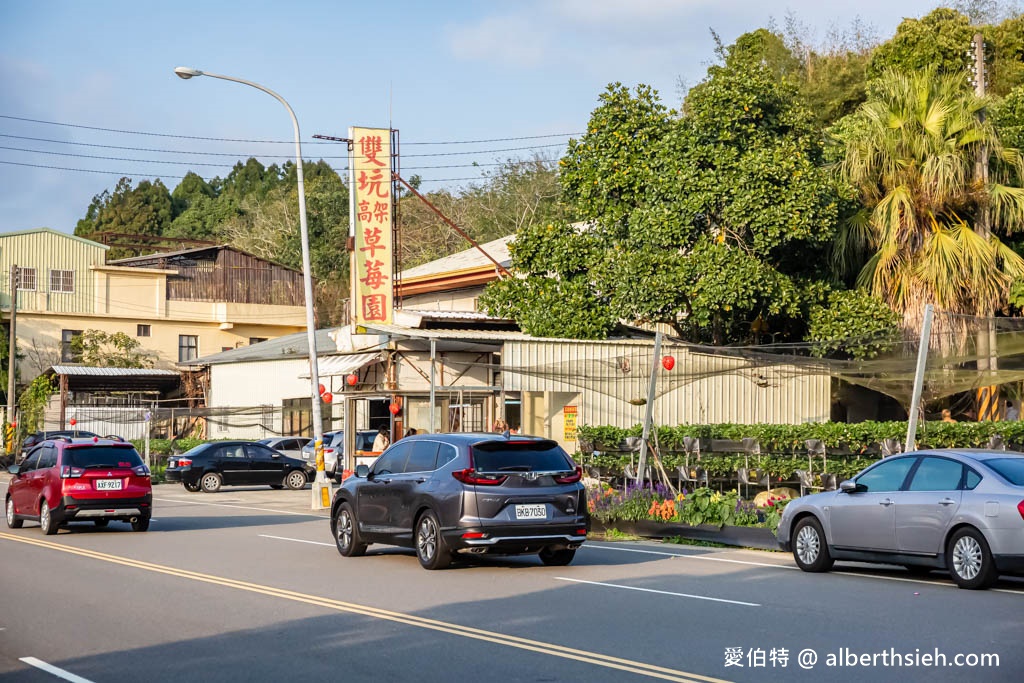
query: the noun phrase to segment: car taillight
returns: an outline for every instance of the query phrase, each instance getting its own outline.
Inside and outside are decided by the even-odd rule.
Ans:
[[[328,454],[334,453],[335,449],[333,448],[324,448],[323,451],[325,455]]]
[[[566,484],[578,482],[582,479],[582,467],[577,466],[572,474],[564,476],[555,476],[554,479],[557,484]]]
[[[461,470],[453,471],[452,476],[461,482],[466,484],[479,485],[500,485],[506,481],[508,475],[486,474],[478,473],[472,468],[468,468]]]
[[[1018,511],[1022,518],[1023,520],[1024,518],[1024,500],[1020,501],[1017,506]]]
[[[185,458],[180,458],[177,462],[177,467],[184,467],[191,466],[193,462],[191,459]]]
[[[64,466],[61,470],[61,478],[77,478],[81,477],[84,473],[84,468],[73,467],[69,466]]]
[[[139,466],[132,468],[132,472],[137,476],[144,477],[150,477],[151,475],[150,469],[144,464]]]

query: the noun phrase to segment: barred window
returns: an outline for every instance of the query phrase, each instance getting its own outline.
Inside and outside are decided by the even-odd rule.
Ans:
[[[74,293],[74,271],[70,270],[50,270],[50,292]]]
[[[19,281],[18,290],[25,291],[36,291],[37,287],[37,274],[35,268],[19,268]]]

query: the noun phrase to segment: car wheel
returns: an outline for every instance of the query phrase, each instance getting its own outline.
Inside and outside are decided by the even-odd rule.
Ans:
[[[198,492],[202,489],[198,483],[192,484],[186,482],[182,484],[186,490],[190,492]]]
[[[45,535],[53,535],[57,533],[58,528],[53,519],[50,508],[47,502],[43,499],[40,509],[40,525],[42,530]]]
[[[540,551],[539,556],[544,565],[549,566],[567,566],[572,562],[576,553],[575,549],[566,548],[554,550],[556,549],[545,548],[544,550]]]
[[[16,513],[12,498],[8,496],[6,503],[6,521],[9,528],[16,529],[23,527],[23,520],[18,517]]]
[[[834,561],[831,557],[827,543],[819,521],[814,517],[805,517],[798,522],[793,531],[793,553],[796,563],[800,569],[806,572],[826,572],[832,568]]]
[[[986,588],[993,584],[997,578],[998,574],[987,543],[982,534],[973,527],[964,527],[954,533],[947,546],[947,565],[954,582],[962,589],[979,589]]]
[[[141,516],[132,521],[131,524],[132,530],[138,532],[144,532],[148,531],[150,524],[150,516]]]
[[[350,503],[342,502],[336,510],[332,523],[337,549],[342,556],[353,557],[364,555],[368,545],[361,542],[356,521]]]
[[[293,470],[285,476],[284,484],[291,490],[300,490],[306,485],[307,481],[305,473],[300,470]]]
[[[202,475],[200,482],[200,486],[203,491],[209,493],[213,493],[219,491],[222,485],[222,479],[221,475],[215,472],[209,472]]]
[[[97,528],[106,528],[109,523],[109,519],[96,519],[92,521]]]
[[[446,547],[440,531],[440,525],[436,516],[431,510],[426,510],[418,520],[416,534],[416,552],[420,563],[425,569],[432,570],[446,568],[451,564],[451,555]]]

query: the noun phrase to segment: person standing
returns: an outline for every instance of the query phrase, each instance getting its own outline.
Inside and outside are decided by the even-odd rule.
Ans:
[[[373,444],[373,452],[381,452],[387,449],[390,444],[390,438],[388,432],[388,427],[385,426],[381,426],[376,437],[375,438]]]
[[[1006,404],[1005,421],[1014,421],[1019,420],[1020,414],[1018,406],[1011,400],[1007,400]]]

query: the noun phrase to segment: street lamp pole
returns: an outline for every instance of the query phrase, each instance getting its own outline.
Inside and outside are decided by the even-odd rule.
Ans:
[[[184,80],[199,76],[205,76],[244,84],[265,92],[279,101],[286,109],[291,118],[294,131],[303,273],[308,348],[310,369],[313,431],[316,448],[316,477],[313,484],[313,509],[321,509],[329,507],[329,487],[326,480],[322,450],[323,433],[318,365],[315,337],[315,323],[310,254],[299,124],[294,112],[286,100],[275,92],[259,84],[246,80],[185,67],[176,67],[173,72]]]

